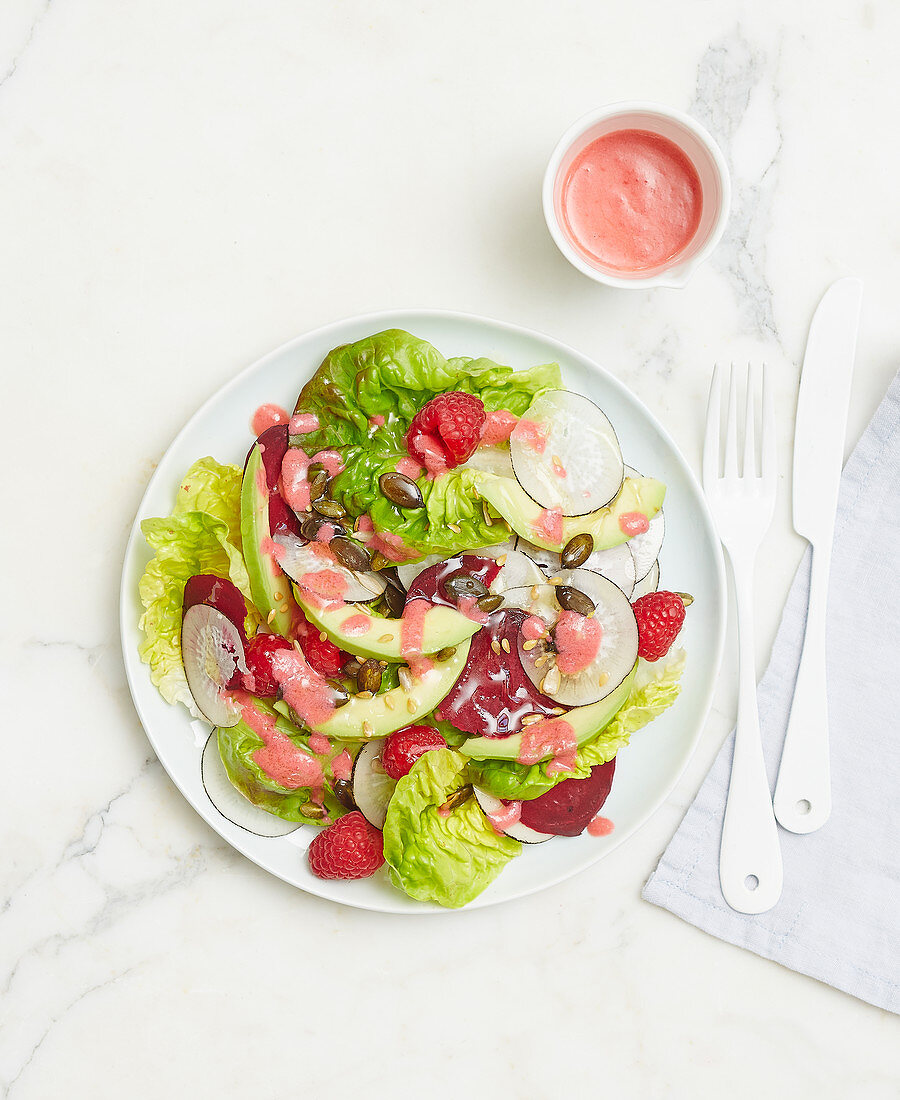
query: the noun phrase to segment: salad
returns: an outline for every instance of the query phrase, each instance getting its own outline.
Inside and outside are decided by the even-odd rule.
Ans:
[[[556,363],[515,370],[487,359],[450,358],[406,331],[388,330],[332,350],[300,392],[293,412],[265,404],[252,416],[253,441],[243,468],[202,457],[184,474],[171,515],[141,523],[153,554],[140,581],[142,657],[163,697],[213,726],[202,760],[204,786],[219,811],[240,826],[273,838],[305,825],[317,828],[306,854],[313,875],[354,880],[379,873],[413,898],[456,908],[473,900],[528,845],[579,835],[606,836],[615,826],[601,812],[612,785],[619,748],[676,700],[685,657],[675,643],[691,597],[659,588],[665,485],[626,466],[614,428],[597,404],[564,388]]]

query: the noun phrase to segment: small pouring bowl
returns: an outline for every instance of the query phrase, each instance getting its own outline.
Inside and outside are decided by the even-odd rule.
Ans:
[[[550,159],[543,182],[543,209],[548,228],[558,248],[573,266],[594,280],[614,287],[640,289],[660,286],[674,288],[684,287],[697,267],[711,254],[723,235],[730,211],[731,197],[730,177],[723,153],[708,131],[688,115],[657,104],[639,101],[628,101],[605,106],[583,116],[564,133]],[[659,266],[630,273],[610,270],[585,252],[566,229],[563,214],[563,189],[570,168],[586,147],[599,138],[620,130],[649,131],[671,141],[688,157],[699,177],[702,196],[700,221],[691,239],[679,253]]]

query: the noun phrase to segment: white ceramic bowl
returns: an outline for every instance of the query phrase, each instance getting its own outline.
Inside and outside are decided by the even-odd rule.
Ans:
[[[596,281],[619,288],[683,287],[699,264],[709,256],[721,238],[729,216],[731,197],[730,177],[724,156],[712,136],[698,123],[688,115],[654,103],[627,101],[605,106],[583,116],[564,133],[550,159],[543,183],[543,210],[550,233],[562,253],[576,268]],[[565,231],[561,214],[561,192],[568,170],[581,152],[596,139],[621,129],[637,129],[655,133],[672,141],[686,154],[698,172],[702,191],[702,213],[697,230],[684,250],[664,265],[631,275],[610,271],[586,255]]]

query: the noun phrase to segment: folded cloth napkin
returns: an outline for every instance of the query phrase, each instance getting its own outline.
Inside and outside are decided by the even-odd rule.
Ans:
[[[724,901],[718,881],[718,853],[733,752],[733,735],[727,740],[642,895],[710,933],[895,1013],[900,1013],[900,373],[844,468],[839,499],[828,604],[827,660],[832,772],[833,809],[829,822],[814,834],[796,835],[779,828],[784,864],[784,889],[779,903],[770,911],[753,917],[735,913]],[[808,601],[810,554],[808,550],[793,581],[767,669],[758,688],[760,721],[770,784],[774,787],[799,662]]]

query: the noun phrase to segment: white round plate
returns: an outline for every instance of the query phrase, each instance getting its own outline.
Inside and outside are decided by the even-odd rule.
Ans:
[[[206,796],[201,774],[202,738],[196,737],[189,712],[162,700],[138,656],[140,607],[137,584],[150,555],[139,528],[144,518],[169,515],[181,477],[193,461],[208,454],[223,462],[241,464],[252,441],[249,420],[260,403],[275,402],[291,410],[301,387],[331,349],[388,328],[402,328],[434,344],[446,356],[488,357],[518,369],[555,360],[561,365],[564,385],[593,399],[608,414],[618,434],[626,462],[668,484],[665,505],[667,532],[661,555],[662,585],[695,595],[680,641],[689,654],[681,694],[672,709],[633,736],[632,743],[619,753],[613,790],[603,811],[616,825],[610,837],[561,838],[523,850],[467,909],[489,906],[549,887],[589,867],[625,840],[657,810],[677,783],[697,743],[708,712],[720,663],[725,627],[724,572],[719,544],[699,485],[666,431],[622,384],[587,357],[549,337],[509,324],[450,311],[409,310],[372,314],[337,322],[291,341],[240,373],[207,401],[179,433],[160,462],[142,500],[126,550],[120,599],[120,623],[126,674],[140,720],[162,764],[190,804],[229,843],[260,866],[302,890],[345,904],[377,911],[403,913],[446,912],[441,907],[414,901],[390,885],[386,868],[369,880],[345,882],[319,880],[309,870],[304,852],[315,831],[305,826],[286,836],[266,837],[249,832],[222,816]]]

